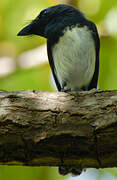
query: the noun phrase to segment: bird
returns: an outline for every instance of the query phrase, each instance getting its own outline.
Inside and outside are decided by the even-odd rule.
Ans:
[[[91,21],[86,18],[86,17],[80,10],[73,6],[65,4],[60,4],[48,7],[40,12],[39,15],[20,31],[17,35],[20,36],[36,35],[41,36],[47,39],[47,51],[49,62],[52,72],[58,91],[68,92],[75,91],[88,91],[94,88],[97,88],[99,72],[99,61],[100,41],[97,28],[95,24]]]

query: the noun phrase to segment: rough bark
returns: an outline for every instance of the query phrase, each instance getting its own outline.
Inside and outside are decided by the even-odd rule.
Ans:
[[[83,168],[92,167],[100,168],[103,167],[117,167],[117,91],[107,91],[94,90],[86,92],[71,93],[57,92],[24,91],[10,92],[0,91],[0,164],[5,165],[18,165],[41,166],[71,166]]]

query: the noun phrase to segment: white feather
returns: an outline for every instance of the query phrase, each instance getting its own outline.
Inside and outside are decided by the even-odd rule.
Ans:
[[[90,31],[86,26],[82,27],[78,27],[71,28],[73,29],[67,28],[64,33],[64,34],[54,46],[52,50],[52,53],[56,70],[57,76],[62,87],[65,82],[66,86],[66,90],[67,89],[71,88],[71,90],[78,89],[82,88],[84,86],[86,87],[90,82],[93,76],[95,68],[96,54],[94,41],[92,35]]]

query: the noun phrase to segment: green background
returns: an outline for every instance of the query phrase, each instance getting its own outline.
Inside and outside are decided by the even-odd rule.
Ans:
[[[36,17],[41,10],[49,6],[54,5],[61,2],[53,0],[17,0],[0,0],[0,58],[8,56],[13,58],[17,65],[14,72],[0,77],[0,89],[7,90],[17,90],[38,89],[44,91],[54,91],[50,82],[50,66],[46,63],[41,65],[35,66],[28,68],[22,68],[18,66],[17,58],[24,52],[28,51],[34,48],[38,47],[46,42],[45,38],[35,36],[27,38],[23,37],[24,38],[15,36],[21,29],[23,27],[34,18]],[[100,60],[99,87],[101,89],[117,89],[117,12],[117,0],[111,0],[111,2],[107,0],[74,0],[69,2],[74,5],[84,12],[87,17],[91,20],[95,22],[97,26],[99,31],[101,44],[100,53]],[[66,178],[59,175],[56,168],[42,167],[16,167],[0,166],[0,180],[40,180],[38,179],[49,180],[55,179],[57,180]],[[117,175],[117,169],[115,168],[113,169],[108,169],[100,170],[100,174],[107,172],[111,173],[115,178]],[[101,179],[99,177],[95,179]],[[64,4],[64,0],[62,1]]]

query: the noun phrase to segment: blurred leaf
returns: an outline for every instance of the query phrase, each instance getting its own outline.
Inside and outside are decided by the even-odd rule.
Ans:
[[[44,91],[52,91],[52,88],[50,84],[50,69],[48,65],[46,64],[39,67],[34,67],[30,69],[21,69],[16,71],[16,72],[5,77],[0,79],[0,89],[9,90],[19,90],[34,89],[38,89]]]
[[[55,179],[60,180],[64,179],[63,178],[63,176],[60,176],[57,171],[57,168],[41,167],[29,167],[15,166],[11,167],[13,166],[0,166],[0,179],[3,180],[17,180],[15,179],[20,180],[57,180]]]
[[[117,40],[115,38],[109,37],[105,37],[101,38],[101,43],[100,60],[100,65],[99,82],[99,88],[102,89],[112,89],[110,90],[114,89],[117,89],[117,59],[116,61],[117,55]]]
[[[48,2],[47,0],[43,0],[43,4],[41,1],[35,0],[34,1],[30,0],[20,1],[22,0],[17,0],[17,2],[14,0],[2,0],[0,3],[2,11],[1,17],[0,20],[2,17],[1,23],[2,21],[2,29],[1,33],[2,33],[0,36],[2,36],[2,41],[9,41],[13,43],[15,43],[16,47],[22,51],[28,49],[33,48],[43,43],[44,41],[44,37],[43,39],[38,37],[36,38],[29,38],[29,41],[28,38],[20,38],[16,36],[18,32],[34,18],[37,16],[42,9],[48,6]]]

